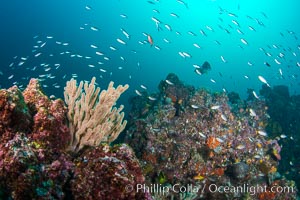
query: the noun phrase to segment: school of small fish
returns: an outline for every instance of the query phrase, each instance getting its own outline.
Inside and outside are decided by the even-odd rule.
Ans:
[[[243,81],[251,87],[255,87],[252,95],[259,100],[257,92],[263,83],[270,87],[283,81],[297,92],[296,87],[299,83],[298,75],[300,68],[299,52],[300,48],[297,35],[293,30],[279,30],[273,34],[280,38],[274,41],[270,40],[265,44],[256,43],[255,38],[262,38],[263,33],[272,22],[266,13],[262,11],[251,15],[232,8],[230,9],[214,3],[210,12],[216,19],[216,23],[209,23],[208,17],[200,19],[197,25],[189,26],[190,20],[199,18],[191,9],[199,9],[199,13],[205,9],[187,0],[176,0],[168,2],[157,0],[148,1],[139,1],[139,9],[145,15],[139,15],[124,7],[121,13],[118,9],[111,11],[112,20],[119,21],[121,25],[115,29],[107,30],[104,24],[104,19],[97,19],[95,15],[102,13],[105,3],[92,4],[83,6],[81,10],[87,17],[86,23],[78,22],[78,29],[72,31],[79,31],[82,35],[81,42],[86,45],[79,50],[75,41],[61,40],[56,35],[34,35],[33,40],[32,51],[25,55],[14,56],[7,70],[0,70],[0,78],[23,88],[32,76],[38,76],[44,88],[52,87],[60,91],[64,88],[60,79],[76,78],[83,75],[83,71],[97,76],[105,80],[117,78],[128,83],[132,81],[141,83],[132,90],[138,96],[146,95],[150,101],[157,101],[155,97],[150,96],[147,91],[151,89],[149,80],[162,78],[151,73],[152,68],[156,68],[157,63],[161,63],[160,68],[170,67],[171,72],[174,62],[203,85],[211,86],[224,91],[239,89],[239,82]],[[204,60],[209,60],[213,67],[214,72],[203,75],[199,69]],[[231,75],[236,66],[247,69],[248,73]],[[208,49],[215,49],[209,59],[201,56]],[[27,70],[29,73],[16,73],[21,69]],[[175,85],[171,80],[164,80],[169,85]],[[226,39],[230,37],[230,45],[226,44]],[[193,109],[198,109],[199,105],[191,105]],[[219,104],[210,109],[220,109]],[[234,58],[232,52],[239,52]],[[254,116],[255,112],[250,110],[250,115]],[[243,6],[242,1],[238,4],[239,8]],[[253,55],[261,58],[254,60]],[[227,120],[225,116],[221,116],[223,120]],[[140,25],[139,19],[144,20]],[[136,24],[133,28],[130,24]],[[144,78],[139,74],[145,74]],[[119,1],[120,7],[123,3]]]

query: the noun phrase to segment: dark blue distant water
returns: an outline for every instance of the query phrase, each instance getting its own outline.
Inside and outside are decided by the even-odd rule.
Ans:
[[[300,49],[298,37],[300,31],[299,22],[299,1],[293,0],[282,1],[276,0],[269,1],[215,0],[185,0],[185,5],[176,0],[142,0],[76,1],[72,0],[30,1],[1,1],[0,12],[1,27],[0,38],[1,42],[0,81],[1,87],[8,87],[14,84],[25,86],[32,77],[40,77],[48,95],[53,94],[62,98],[64,83],[75,75],[78,80],[89,80],[95,75],[101,88],[106,88],[109,81],[112,80],[119,84],[129,83],[130,88],[120,100],[126,104],[128,97],[135,95],[135,90],[142,91],[141,84],[147,87],[150,93],[157,91],[157,84],[171,72],[175,73],[186,83],[199,87],[204,87],[216,91],[236,91],[245,99],[247,88],[251,88],[258,92],[262,84],[258,78],[259,75],[264,77],[271,87],[279,84],[283,84],[289,87],[291,94],[299,94]],[[208,61],[213,69],[206,74],[198,75],[195,71],[195,65],[201,66],[204,61]],[[147,34],[153,38],[153,46],[148,43]],[[123,40],[126,44],[119,43],[117,39]],[[180,56],[184,52],[186,56]]]

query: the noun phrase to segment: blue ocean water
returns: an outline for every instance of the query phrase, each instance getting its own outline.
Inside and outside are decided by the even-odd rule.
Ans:
[[[65,82],[73,76],[78,80],[90,80],[92,76],[96,76],[98,84],[104,89],[112,79],[117,84],[129,84],[130,88],[120,100],[126,103],[129,97],[135,95],[135,90],[142,91],[141,84],[148,88],[149,93],[157,91],[158,82],[164,79],[168,73],[172,72],[178,75],[185,83],[200,87],[205,87],[214,91],[234,91],[239,93],[242,98],[247,98],[247,88],[251,88],[258,93],[262,83],[257,77],[262,75],[271,87],[280,84],[288,85],[291,94],[299,94],[300,47],[297,34],[300,30],[298,20],[300,15],[298,11],[299,2],[294,0],[283,1],[275,0],[271,1],[213,0],[148,0],[76,1],[67,0],[63,1],[56,0],[50,1],[25,1],[15,0],[2,2],[0,8],[1,32],[1,66],[0,85],[5,88],[15,84],[25,87],[31,77],[41,77],[44,88],[48,95],[53,94],[58,97],[62,97]],[[195,72],[195,65],[201,66],[205,61],[209,62],[212,69],[206,74],[200,75]],[[153,45],[149,44],[147,37],[149,34],[153,40]],[[184,52],[189,56],[181,56],[180,52]],[[123,40],[126,44],[119,43],[117,39]]]

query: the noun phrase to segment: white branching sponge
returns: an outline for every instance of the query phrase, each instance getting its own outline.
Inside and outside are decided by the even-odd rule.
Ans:
[[[118,108],[114,107],[116,102],[124,91],[130,87],[126,84],[125,86],[120,85],[116,88],[113,87],[114,82],[110,82],[107,90],[102,90],[100,94],[100,88],[95,86],[96,77],[93,77],[90,84],[81,82],[78,87],[76,80],[72,79],[69,81],[64,89],[64,95],[65,101],[68,106],[68,116],[70,132],[72,134],[72,138],[70,142],[69,150],[77,152],[86,145],[92,146],[96,146],[103,142],[109,143],[115,140],[126,125],[127,121],[123,121],[124,115],[122,111],[123,105]]]

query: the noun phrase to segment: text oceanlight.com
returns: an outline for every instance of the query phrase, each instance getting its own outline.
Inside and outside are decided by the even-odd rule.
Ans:
[[[129,192],[136,190],[136,192],[152,193],[156,193],[162,195],[167,195],[170,193],[199,193],[204,194],[205,192],[216,193],[247,193],[251,195],[255,195],[256,194],[265,192],[284,193],[291,193],[295,192],[295,188],[290,186],[273,186],[269,188],[266,186],[244,184],[237,186],[222,186],[214,184],[205,184],[200,186],[196,186],[191,184],[185,185],[175,184],[172,186],[165,186],[161,184],[152,184],[148,185],[144,184],[138,184],[134,187],[130,185],[126,186],[126,191]]]

